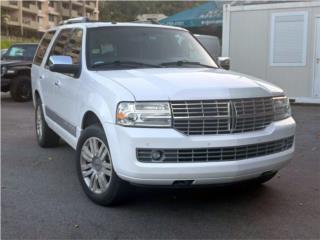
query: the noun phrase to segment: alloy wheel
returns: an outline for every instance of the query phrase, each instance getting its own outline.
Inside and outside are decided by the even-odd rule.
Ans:
[[[36,131],[39,139],[41,139],[43,134],[43,123],[41,110],[41,106],[40,104],[37,108],[36,113]]]
[[[112,175],[112,167],[110,155],[108,147],[104,143],[103,141],[96,137],[89,137],[85,142],[82,147],[81,151],[80,160],[81,171],[83,179],[87,186],[93,193],[98,194],[102,194],[108,189],[109,185]]]

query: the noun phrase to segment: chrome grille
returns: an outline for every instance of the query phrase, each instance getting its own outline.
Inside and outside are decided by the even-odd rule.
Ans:
[[[255,144],[230,147],[205,148],[185,149],[137,149],[137,159],[142,162],[149,162],[170,163],[193,162],[206,162],[227,161],[231,161],[240,160],[263,156],[276,153],[290,149],[293,146],[294,138],[292,135],[291,137],[285,138],[279,140]],[[152,153],[155,151],[159,151],[163,157],[155,162],[152,158]]]
[[[264,128],[272,122],[273,118],[273,105],[272,98],[252,98],[248,99],[218,100],[181,101],[172,101],[171,104],[173,120],[173,127],[177,130],[187,135],[202,135],[215,134],[236,133],[260,130]]]

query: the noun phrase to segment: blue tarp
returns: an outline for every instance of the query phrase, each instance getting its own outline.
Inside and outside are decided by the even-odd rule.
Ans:
[[[162,24],[190,28],[195,27],[199,27],[206,26],[214,24],[218,25],[222,25],[223,7],[223,2],[216,1],[211,1],[206,3],[205,3],[198,6],[181,12],[164,19],[160,20],[161,25]]]

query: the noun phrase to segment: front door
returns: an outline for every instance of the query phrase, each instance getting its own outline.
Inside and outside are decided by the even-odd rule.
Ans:
[[[48,60],[47,65],[47,73],[54,89],[53,98],[52,96],[53,101],[46,105],[46,115],[50,118],[73,137],[76,137],[76,128],[77,118],[80,104],[79,101],[79,93],[80,81],[79,76],[75,76],[68,74],[64,74],[50,71],[49,66],[50,62]],[[59,34],[48,57],[55,55],[60,55],[69,56],[73,59],[73,64],[81,64],[82,33],[82,29],[63,29]]]
[[[317,18],[316,19],[316,34],[315,39],[316,37],[316,50],[315,59],[314,76],[314,88],[313,93],[315,97],[320,97],[320,17],[319,17]]]

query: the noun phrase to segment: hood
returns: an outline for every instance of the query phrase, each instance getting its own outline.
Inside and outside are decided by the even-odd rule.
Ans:
[[[192,68],[149,68],[147,69],[137,69],[109,71],[98,71],[97,74],[116,82],[131,92],[137,101],[150,100],[156,101],[159,100],[191,100],[214,99],[249,98],[254,97],[266,97],[284,94],[281,89],[271,84],[252,77],[230,71],[226,71],[222,69]]]
[[[14,66],[20,66],[31,65],[32,62],[29,60],[13,60],[7,59],[3,59],[0,61],[0,65],[3,66],[11,67]]]

